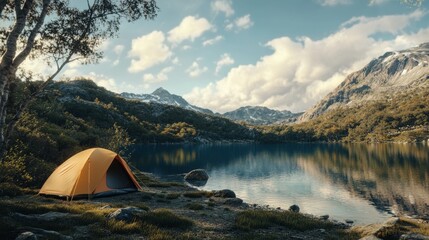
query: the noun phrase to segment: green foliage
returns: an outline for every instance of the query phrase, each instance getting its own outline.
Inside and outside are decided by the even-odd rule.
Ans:
[[[13,197],[17,196],[22,195],[22,191],[21,188],[16,185],[12,183],[7,182],[4,182],[0,183],[0,196],[6,196]]]
[[[23,143],[18,141],[15,145],[10,148],[5,155],[4,159],[0,163],[0,182],[5,183],[11,183],[11,186],[16,185],[14,184],[23,186],[27,184],[32,181],[32,177],[28,171],[28,167],[26,163],[28,156],[25,152],[25,149]]]
[[[401,95],[393,96],[387,100],[372,101],[358,106],[353,107],[337,108],[307,122],[291,125],[258,127],[258,129],[262,134],[260,140],[264,142],[308,142],[312,141],[335,142],[388,142],[392,141],[407,142],[421,142],[429,139],[429,96],[429,88],[426,87],[417,91],[411,92],[405,92]]]
[[[128,148],[136,141],[133,139],[131,139],[126,129],[125,129],[120,126],[115,122],[112,127],[108,129],[106,134],[107,136],[99,139],[99,146],[110,150],[113,151],[126,158],[125,153],[126,155]]]

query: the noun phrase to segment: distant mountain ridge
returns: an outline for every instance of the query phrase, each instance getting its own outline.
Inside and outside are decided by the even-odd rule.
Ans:
[[[245,107],[241,107],[233,111],[222,114],[215,114],[236,121],[242,121],[256,125],[265,125],[279,123],[285,123],[294,122],[303,113],[293,113],[289,111],[279,111],[267,108],[268,107],[252,106],[247,106]],[[172,94],[163,88],[159,88],[150,94],[121,93],[120,95],[126,99],[137,100],[142,102],[163,104],[181,107],[185,109],[208,114],[214,114],[211,110],[192,105],[180,96]]]
[[[426,86],[429,86],[429,43],[424,43],[416,47],[394,52],[388,52],[381,56],[373,60],[362,69],[347,76],[345,80],[334,90],[330,93],[312,108],[308,110],[300,117],[299,121],[306,121],[314,118],[328,111],[341,107],[351,107],[361,105],[368,101],[389,99],[401,93],[408,92],[412,93]]]
[[[293,122],[303,113],[293,113],[287,110],[281,111],[270,109],[266,107],[256,106],[248,106],[244,107],[241,107],[233,111],[227,112],[222,115],[232,120],[240,121],[244,121],[251,124],[260,125],[266,125],[278,123],[286,123]]]
[[[120,94],[123,98],[134,100],[138,100],[144,102],[152,102],[180,107],[185,109],[208,114],[214,114],[211,110],[198,107],[188,103],[187,101],[180,96],[170,93],[162,87],[157,89],[153,93],[149,94],[139,94],[129,93],[125,92]]]

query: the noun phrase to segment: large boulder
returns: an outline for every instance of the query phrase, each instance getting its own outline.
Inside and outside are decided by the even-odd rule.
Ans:
[[[299,206],[294,204],[295,205],[291,205],[289,208],[289,211],[298,213],[300,210]]]
[[[232,190],[228,189],[222,189],[224,190],[213,191],[213,196],[223,198],[236,198],[236,195]]]
[[[184,179],[188,181],[207,181],[209,177],[207,173],[204,169],[196,169],[191,171],[184,176]]]
[[[110,213],[107,217],[108,219],[112,219],[120,221],[130,222],[140,215],[141,214],[146,212],[146,211],[139,208],[133,207],[125,207],[127,208],[122,208],[117,210],[114,212]]]

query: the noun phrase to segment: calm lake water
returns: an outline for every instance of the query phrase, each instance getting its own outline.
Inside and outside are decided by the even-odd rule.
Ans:
[[[358,224],[381,222],[395,214],[416,215],[422,217],[429,217],[429,145],[383,144],[285,144],[273,145],[255,144],[228,144],[224,145],[148,145],[138,146],[133,150],[132,164],[144,172],[150,172],[162,177],[180,179],[177,175],[198,168],[206,168],[210,177],[208,181],[201,189],[208,190],[231,189],[247,203],[253,203],[286,209],[293,204],[299,205],[302,212],[318,215],[329,214],[331,218],[340,221],[347,219],[353,220]]]

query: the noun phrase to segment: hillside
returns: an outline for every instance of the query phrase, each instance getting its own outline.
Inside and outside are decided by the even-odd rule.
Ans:
[[[45,180],[49,172],[64,159],[83,149],[96,146],[110,148],[114,144],[120,144],[124,142],[147,143],[198,143],[221,142],[251,141],[257,136],[253,130],[222,117],[205,114],[168,105],[127,100],[117,94],[110,92],[88,80],[76,80],[65,82],[56,82],[50,85],[29,107],[18,123],[16,132],[11,142],[12,147],[8,154],[7,161],[16,168],[11,178],[19,184],[39,186],[41,182]],[[30,82],[28,87],[24,87],[25,83],[19,82],[15,85],[8,112],[13,113],[19,97],[34,89],[38,82]],[[0,168],[0,180],[9,181],[5,177]]]
[[[340,108],[349,107],[358,107],[367,104],[372,104],[373,101],[384,100],[388,101],[405,92],[412,94],[429,85],[429,43],[424,43],[417,47],[395,52],[388,52],[378,58],[373,60],[362,69],[349,75],[335,90],[330,93],[312,108],[307,111],[301,116],[300,121],[307,121],[316,117],[328,111]]]

